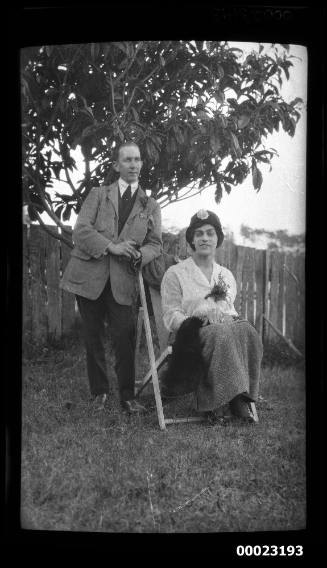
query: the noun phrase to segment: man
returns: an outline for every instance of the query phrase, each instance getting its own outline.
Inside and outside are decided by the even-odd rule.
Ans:
[[[108,382],[105,357],[104,328],[105,320],[108,316],[116,361],[115,366],[118,382],[120,400],[122,408],[130,413],[139,413],[146,409],[135,400],[134,388],[135,384],[134,363],[135,341],[135,321],[133,306],[137,296],[137,271],[162,253],[161,214],[159,205],[154,199],[148,197],[138,184],[138,180],[142,165],[139,147],[134,142],[126,142],[119,147],[113,167],[120,175],[119,179],[111,185],[92,189],[84,202],[77,219],[73,234],[74,247],[61,283],[62,288],[75,294],[82,320],[86,347],[88,380],[96,408],[103,409],[108,391]]]

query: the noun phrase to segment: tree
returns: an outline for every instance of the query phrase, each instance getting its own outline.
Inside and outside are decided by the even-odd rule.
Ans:
[[[263,46],[244,57],[242,50],[231,47],[227,42],[204,41],[134,41],[33,47],[22,50],[21,62],[23,153],[23,179],[24,201],[28,206],[31,219],[42,223],[41,215],[45,210],[62,230],[61,240],[68,231],[63,222],[69,220],[72,210],[78,212],[91,187],[113,181],[115,174],[112,166],[114,146],[126,140],[134,140],[139,144],[144,162],[140,181],[164,208],[170,201],[185,199],[215,184],[215,199],[219,203],[224,190],[229,194],[233,186],[240,184],[251,174],[254,189],[259,192],[263,179],[259,163],[269,163],[277,151],[264,145],[264,137],[282,127],[290,136],[294,136],[302,99],[296,98],[288,104],[281,96],[280,90],[292,64],[289,46],[272,46],[265,54]],[[85,172],[77,185],[72,182],[71,174],[77,166],[71,153],[79,145],[85,162]],[[68,192],[52,194],[53,182],[64,177]]]

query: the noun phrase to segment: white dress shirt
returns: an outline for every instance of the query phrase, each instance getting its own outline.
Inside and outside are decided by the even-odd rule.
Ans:
[[[133,196],[138,187],[138,181],[129,184],[124,180],[121,178],[119,178],[118,183],[120,194],[121,198],[123,196],[126,190],[129,185],[131,186],[131,195]]]

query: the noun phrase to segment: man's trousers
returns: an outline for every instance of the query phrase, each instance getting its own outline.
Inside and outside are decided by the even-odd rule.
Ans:
[[[95,301],[77,295],[76,297],[83,324],[83,332],[86,349],[87,363],[87,369],[91,395],[100,395],[108,392],[109,388],[105,355],[105,320],[108,320],[115,356],[115,369],[118,381],[119,396],[121,401],[134,399],[135,372],[134,367],[135,341],[135,317],[133,307],[119,304],[115,300],[113,296],[109,278],[102,293]]]

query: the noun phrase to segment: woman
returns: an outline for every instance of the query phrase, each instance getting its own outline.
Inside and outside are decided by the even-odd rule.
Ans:
[[[187,343],[190,336],[188,323],[200,322],[197,327],[197,339],[189,349],[191,360],[197,345],[200,350],[204,373],[199,372],[199,380],[196,389],[197,411],[213,413],[222,416],[229,414],[235,415],[250,422],[254,421],[249,402],[257,400],[262,356],[262,342],[254,327],[247,321],[239,318],[234,306],[237,291],[235,279],[230,270],[215,263],[215,250],[223,243],[224,236],[219,219],[212,211],[201,210],[192,217],[186,232],[186,239],[192,250],[191,256],[168,269],[163,278],[161,288],[164,324],[170,332],[175,332],[178,345]],[[175,343],[173,347],[174,364],[187,365],[187,345],[185,350],[186,361],[179,361],[178,347],[174,352]],[[218,289],[220,294],[218,303],[213,292]],[[182,340],[177,333],[186,330]],[[190,369],[195,366],[192,360]]]

